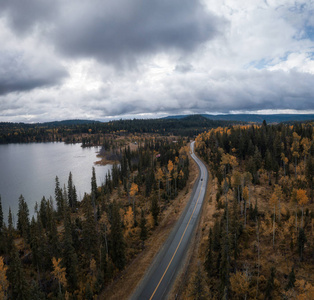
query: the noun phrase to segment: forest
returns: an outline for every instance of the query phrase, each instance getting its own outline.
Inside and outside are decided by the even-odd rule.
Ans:
[[[264,121],[261,126],[251,125],[212,129],[201,134],[196,139],[196,148],[199,154],[208,165],[211,176],[209,200],[204,207],[200,235],[200,245],[194,261],[193,275],[189,281],[189,286],[183,293],[181,299],[313,299],[314,291],[314,241],[313,237],[314,213],[313,193],[314,173],[314,124],[310,122],[291,125],[268,125]]]
[[[112,121],[103,123],[94,121],[72,120],[67,121],[44,123],[29,124],[23,123],[8,123],[0,122],[0,144],[7,143],[51,142],[62,141],[68,143],[82,143],[82,139],[86,141],[88,145],[101,145],[101,138],[103,134],[109,134],[122,135],[138,133],[154,133],[164,135],[171,135],[192,137],[200,133],[209,128],[215,128],[219,126],[227,126],[236,122],[226,121],[211,120],[199,115],[194,115],[179,119],[144,119],[122,120]]]
[[[20,195],[16,229],[13,224],[13,217],[10,209],[7,221],[4,219],[0,198],[0,299],[94,299],[98,296],[105,297],[104,290],[108,284],[117,279],[126,267],[145,247],[145,242],[158,226],[162,216],[162,212],[167,210],[179,192],[185,188],[189,175],[189,165],[187,139],[145,137],[134,147],[126,146],[114,152],[118,160],[106,177],[105,182],[97,187],[95,169],[91,169],[91,193],[85,195],[82,201],[78,203],[75,184],[70,172],[67,185],[61,187],[57,176],[55,180],[55,194],[47,200],[44,196],[35,207],[35,215],[30,219],[29,209],[24,197]],[[110,144],[106,143],[107,152],[112,150]]]
[[[97,143],[102,145],[101,153],[105,159],[115,159],[112,170],[101,185],[97,186],[94,167],[91,171],[91,189],[81,202],[77,201],[76,187],[70,172],[67,185],[61,186],[56,176],[55,181],[55,194],[48,199],[42,198],[35,207],[35,215],[31,218],[24,197],[20,195],[16,227],[14,226],[12,213],[4,220],[0,197],[0,299],[107,299],[113,284],[117,282],[126,282],[125,272],[144,251],[149,239],[159,233],[164,216],[172,209],[176,214],[179,210],[178,195],[187,195],[192,184],[188,136],[176,137],[170,135],[171,130],[161,135],[155,132],[151,134],[117,130],[105,134],[97,129],[101,124],[89,123],[62,127],[53,129],[57,137],[64,130],[68,132],[62,138],[79,141],[87,147]],[[264,121],[262,125],[248,124],[238,124],[207,127],[200,122],[197,128],[201,132],[195,137],[197,154],[207,164],[210,175],[207,194],[195,239],[191,244],[193,250],[181,283],[175,289],[176,299],[312,299],[314,292],[314,202],[314,122],[269,125]],[[76,135],[70,130],[70,126],[77,126]],[[170,228],[174,221],[167,221],[165,227]]]

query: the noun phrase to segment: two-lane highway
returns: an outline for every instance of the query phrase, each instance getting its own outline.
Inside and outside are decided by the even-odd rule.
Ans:
[[[191,239],[196,227],[205,195],[207,186],[208,176],[206,166],[198,159],[194,153],[194,141],[191,144],[191,155],[197,164],[200,170],[200,175],[194,187],[191,198],[187,206],[175,227],[167,240],[155,259],[140,285],[130,299],[133,300],[150,300],[165,299],[173,284],[177,273],[188,250]]]

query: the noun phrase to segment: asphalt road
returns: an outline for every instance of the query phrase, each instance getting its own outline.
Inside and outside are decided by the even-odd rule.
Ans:
[[[200,175],[194,186],[191,198],[184,211],[164,245],[157,255],[147,273],[135,292],[131,297],[130,300],[150,300],[165,299],[175,281],[176,275],[181,266],[189,247],[192,236],[195,230],[202,206],[206,191],[208,176],[207,170],[204,164],[198,159],[194,153],[194,141],[191,144],[191,155],[198,165],[200,170]]]

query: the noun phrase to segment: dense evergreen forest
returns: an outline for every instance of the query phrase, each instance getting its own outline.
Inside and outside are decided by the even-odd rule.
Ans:
[[[0,197],[0,299],[95,299],[111,281],[118,277],[120,273],[145,247],[145,241],[159,225],[162,211],[166,210],[180,190],[184,189],[189,175],[189,165],[187,140],[181,138],[177,140],[166,137],[142,139],[135,147],[127,146],[115,151],[119,164],[113,165],[112,172],[107,175],[105,181],[101,186],[97,186],[94,167],[91,171],[91,191],[81,202],[77,201],[76,187],[70,172],[67,186],[61,187],[57,176],[55,180],[55,196],[48,199],[42,198],[35,208],[35,216],[30,220],[28,206],[23,196],[19,198],[19,208],[17,216],[17,227],[13,227],[13,217],[10,210],[8,219],[4,220]],[[105,148],[111,147],[108,143]]]
[[[206,206],[202,235],[202,241],[198,254],[198,262],[184,298],[195,299],[313,299],[314,291],[314,211],[313,194],[314,172],[314,123],[288,125],[281,124],[269,126],[264,121],[261,126],[252,125],[213,129],[199,135],[196,139],[196,150],[209,166],[212,177],[210,198]]]
[[[101,136],[104,134],[112,134],[125,135],[131,133],[156,133],[164,135],[169,135],[169,134],[192,137],[200,133],[209,128],[215,128],[219,126],[227,126],[236,122],[226,121],[218,121],[210,120],[199,115],[195,115],[179,119],[144,119],[122,120],[113,121],[105,123],[100,122],[84,121],[77,120],[36,124],[14,123],[0,123],[0,143],[17,143],[40,142],[49,142],[62,141],[70,143],[82,142],[82,140],[88,141],[88,145],[101,145]]]

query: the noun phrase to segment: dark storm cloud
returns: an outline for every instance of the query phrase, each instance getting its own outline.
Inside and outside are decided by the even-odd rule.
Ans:
[[[52,62],[46,61],[42,59],[32,59],[26,55],[18,52],[14,53],[0,52],[0,95],[4,95],[13,92],[19,92],[32,90],[41,87],[49,87],[61,83],[64,77],[66,77],[67,73],[62,67],[57,65]]]
[[[90,1],[75,1],[70,5],[64,6],[58,18],[52,38],[61,52],[69,56],[86,57],[92,57],[110,64],[121,65],[125,64],[132,65],[141,55],[148,55],[171,50],[183,52],[190,52],[202,43],[214,37],[223,25],[223,21],[212,15],[197,0],[156,0],[152,1],[132,0],[121,0],[111,1],[94,0]]]
[[[192,51],[202,43],[216,36],[221,31],[225,21],[208,12],[198,0],[154,0],[150,1],[136,0],[119,0],[113,1],[105,0],[73,0],[63,1],[57,0],[53,1],[33,0],[1,0],[0,5],[0,15],[5,16],[10,27],[17,33],[27,35],[33,31],[42,34],[42,39],[51,43],[62,53],[70,57],[81,57],[94,58],[103,62],[120,66],[134,64],[143,55],[148,55],[171,50],[178,51],[185,53]]]
[[[37,24],[42,23],[46,23],[50,20],[56,15],[58,11],[58,6],[55,4],[59,1],[30,0],[0,0],[0,15],[8,16],[7,17],[10,25],[17,33],[22,34],[29,34],[31,30],[35,28]]]

